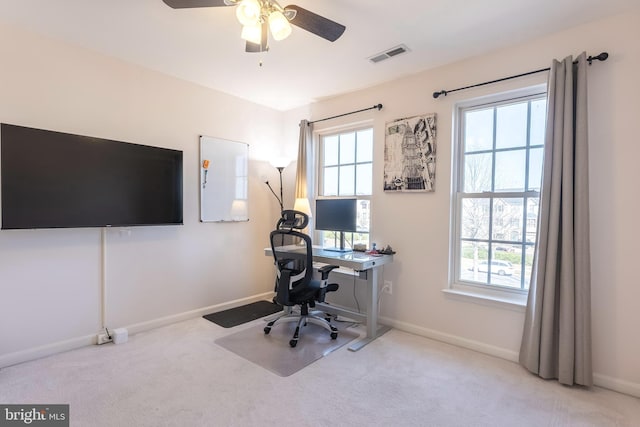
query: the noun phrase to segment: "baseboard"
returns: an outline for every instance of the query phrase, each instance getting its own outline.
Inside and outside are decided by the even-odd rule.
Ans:
[[[399,330],[461,347],[514,362],[518,362],[518,352],[480,342],[430,329],[384,317],[380,317],[380,322]]]
[[[266,293],[260,294],[227,302],[156,319],[127,326],[117,326],[127,328],[129,335],[164,326],[174,323],[198,317],[211,313],[266,299],[270,300],[274,294],[272,291]],[[95,345],[98,331],[94,334],[78,337],[16,352],[0,355],[0,368],[18,364],[90,345]]]
[[[13,365],[37,359],[86,346],[96,344],[96,334],[72,338],[67,340],[57,342],[37,347],[3,355],[0,356],[0,368],[4,368]]]
[[[380,323],[387,325],[399,330],[465,348],[514,362],[518,363],[519,353],[514,351],[490,345],[480,342],[445,333],[384,317],[380,317]],[[640,384],[631,382],[600,374],[594,373],[593,377],[595,386],[608,389],[616,392],[640,398]]]
[[[635,397],[640,398],[640,384],[626,381],[622,380],[612,377],[600,374],[594,373],[593,377],[594,381],[594,385],[621,393],[629,395]]]
[[[233,308],[261,300],[271,300],[274,295],[273,291],[260,294],[223,303],[197,309],[161,318],[126,326],[130,335],[141,332],[198,317],[215,312],[222,311],[228,309]]]

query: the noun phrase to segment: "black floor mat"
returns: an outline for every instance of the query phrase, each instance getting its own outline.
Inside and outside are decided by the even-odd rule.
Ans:
[[[269,301],[258,301],[253,303],[238,307],[206,315],[202,317],[221,326],[227,328],[233,327],[262,317],[282,311],[282,307]]]

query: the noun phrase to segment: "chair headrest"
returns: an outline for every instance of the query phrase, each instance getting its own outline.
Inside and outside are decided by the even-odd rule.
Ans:
[[[299,229],[299,230],[303,229],[308,225],[309,219],[308,215],[300,211],[292,210],[282,210],[282,217],[278,221],[276,228],[279,229]]]

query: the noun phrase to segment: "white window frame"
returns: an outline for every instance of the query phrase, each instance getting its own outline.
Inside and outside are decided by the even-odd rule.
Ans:
[[[449,263],[449,286],[444,292],[463,299],[469,299],[475,302],[482,301],[486,304],[515,309],[520,312],[526,304],[528,289],[522,289],[503,287],[495,285],[466,282],[458,279],[459,265],[461,247],[460,243],[461,223],[461,197],[458,191],[464,172],[462,159],[463,153],[463,139],[464,133],[462,116],[463,112],[473,108],[485,106],[498,106],[502,104],[510,104],[519,99],[530,99],[541,96],[546,96],[546,85],[537,85],[529,87],[458,102],[454,108],[454,118],[452,163],[451,204],[450,246]],[[511,193],[501,192],[493,192],[492,195],[497,195],[508,198]],[[525,192],[524,194],[539,196],[539,192]],[[527,212],[527,206],[522,208]]]
[[[371,162],[357,162],[357,154],[354,165],[367,163],[371,163],[373,173],[374,154],[375,144],[375,129],[372,121],[368,121],[355,124],[317,131],[315,134],[316,146],[316,180],[315,199],[349,199],[356,198],[359,200],[368,200],[370,216],[369,219],[369,230],[355,233],[344,233],[347,235],[352,235],[351,239],[345,237],[349,245],[353,245],[353,234],[366,234],[369,236],[368,241],[371,242],[372,224],[371,212],[372,208],[371,202],[372,194],[364,195],[359,195],[355,194],[351,195],[323,196],[324,182],[324,174],[323,139],[331,136],[349,133],[356,133],[363,130],[371,130],[372,134],[372,157]],[[322,241],[322,231],[316,230],[315,234],[318,242]],[[373,194],[373,181],[371,189]],[[356,180],[358,175],[354,175]],[[354,189],[358,187],[354,184]],[[313,208],[315,212],[315,202]]]

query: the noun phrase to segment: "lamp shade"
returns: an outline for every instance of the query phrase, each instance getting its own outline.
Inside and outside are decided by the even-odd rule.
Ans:
[[[238,19],[243,26],[249,26],[258,24],[260,19],[261,12],[261,8],[260,3],[256,0],[242,0],[238,5],[236,9],[236,15]]]
[[[277,157],[270,160],[270,164],[274,167],[279,169],[280,168],[284,169],[285,168],[289,165],[290,161],[290,159],[286,157]]]
[[[268,18],[269,26],[274,40],[278,41],[282,40],[286,38],[291,34],[292,30],[290,23],[287,19],[281,12],[276,10],[271,13]]]
[[[262,39],[262,32],[261,25],[258,23],[254,25],[244,25],[241,34],[241,38],[252,43],[260,45],[262,42],[261,37]]]
[[[312,217],[312,214],[309,199],[307,198],[296,198],[294,205],[294,210],[302,212],[306,214],[310,217]]]

